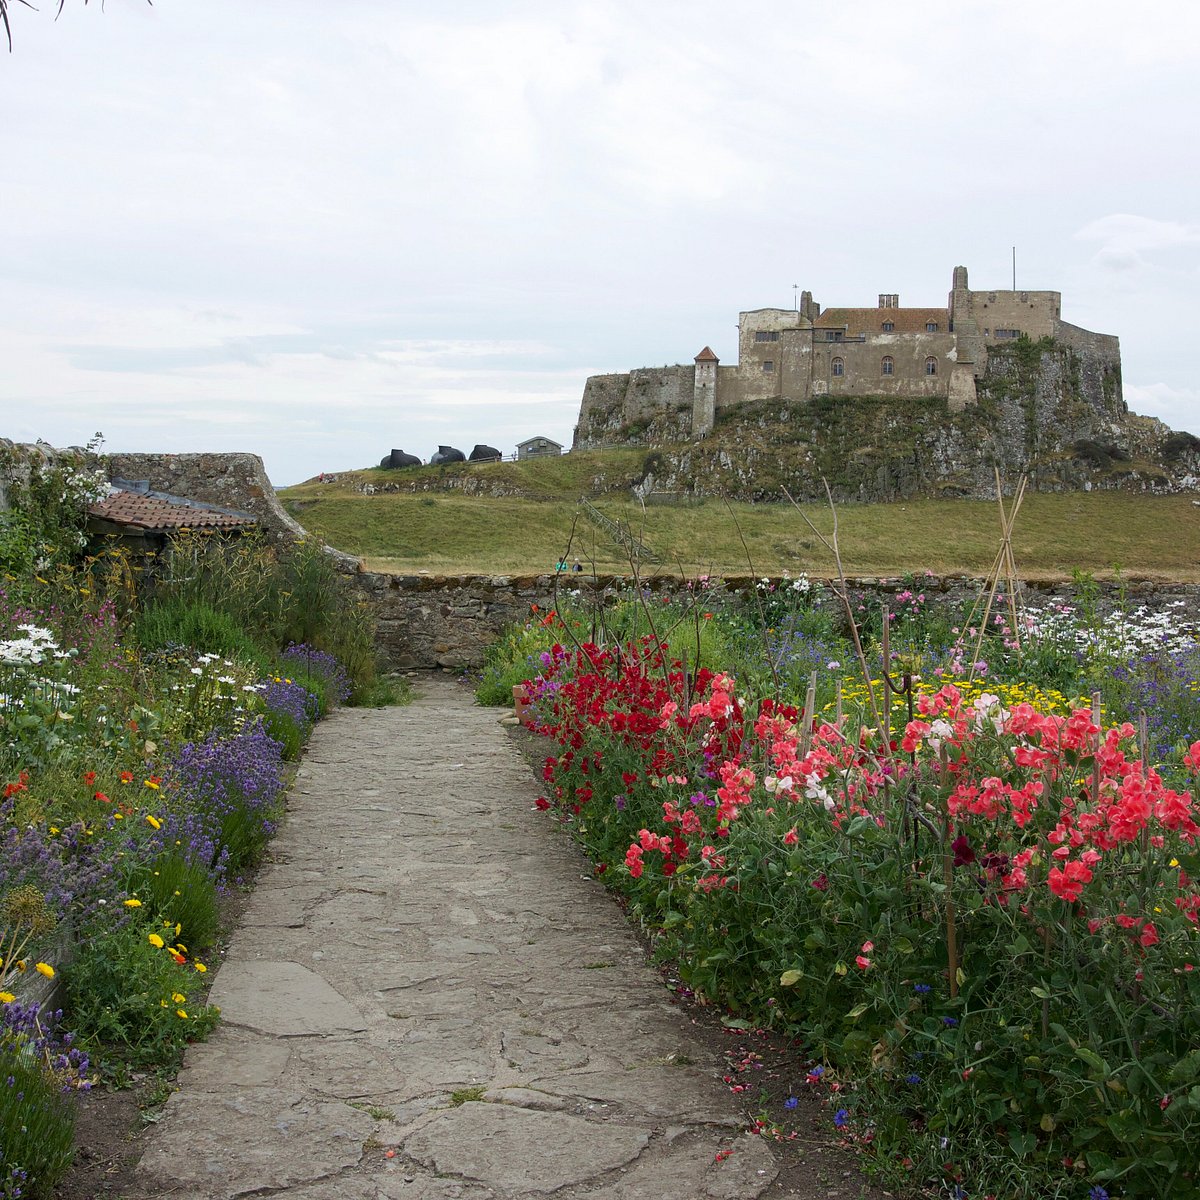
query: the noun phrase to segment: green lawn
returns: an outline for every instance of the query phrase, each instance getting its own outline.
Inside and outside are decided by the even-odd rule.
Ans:
[[[529,498],[463,494],[458,491],[362,494],[358,485],[389,478],[378,470],[343,475],[333,484],[305,483],[279,492],[285,507],[311,532],[334,547],[363,558],[369,569],[399,572],[525,574],[550,570],[564,552],[601,571],[629,571],[627,555],[581,515],[578,496],[597,493],[597,477],[620,489],[593,501],[606,515],[629,524],[664,561],[655,571],[722,574],[832,573],[834,562],[801,513],[828,537],[834,522],[828,506],[732,503],[711,499],[694,506],[642,506],[631,499],[624,477],[638,456],[629,452],[616,461],[596,455],[572,455],[542,463],[498,464],[487,469]],[[1190,495],[1160,497],[1096,492],[1026,496],[1017,519],[1013,543],[1019,573],[1028,578],[1069,577],[1074,570],[1179,581],[1200,581],[1200,508]],[[847,574],[896,575],[928,569],[939,574],[981,574],[990,569],[1000,544],[1000,514],[995,501],[920,500],[889,504],[840,506],[837,513],[839,545]],[[431,486],[443,486],[445,476],[428,475]]]

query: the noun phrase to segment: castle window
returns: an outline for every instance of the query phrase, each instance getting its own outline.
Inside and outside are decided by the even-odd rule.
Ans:
[[[933,333],[938,332],[938,323],[934,321],[930,321],[926,323],[926,332]]]
[[[775,342],[779,340],[779,333],[776,331],[755,331],[754,338],[755,342]]]
[[[835,377],[840,377],[844,376],[844,360],[838,356],[832,359],[831,368],[831,374]]]
[[[894,359],[890,356],[884,356],[881,361],[881,375],[886,376],[892,376],[894,373]]]
[[[889,320],[882,323],[881,328],[883,332],[891,332],[896,328],[893,322]]]
[[[994,335],[996,339],[1010,339],[1020,337],[1021,331],[1017,329],[1003,329],[997,328]]]
[[[774,362],[771,360],[764,360],[762,366],[763,373],[769,373],[774,371]]]
[[[936,376],[938,367],[937,357],[932,356],[928,356],[925,361],[925,374],[928,376]]]

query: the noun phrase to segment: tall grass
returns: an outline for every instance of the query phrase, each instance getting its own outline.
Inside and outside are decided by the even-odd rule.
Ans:
[[[161,644],[165,639],[196,646],[195,637],[214,643],[212,651],[268,660],[290,644],[304,644],[333,655],[347,672],[354,694],[375,687],[377,664],[371,611],[319,543],[309,540],[278,546],[261,535],[244,536],[233,542],[201,535],[183,534],[173,544],[167,573],[158,580],[139,620],[139,631]],[[216,642],[224,642],[230,650],[217,650]]]

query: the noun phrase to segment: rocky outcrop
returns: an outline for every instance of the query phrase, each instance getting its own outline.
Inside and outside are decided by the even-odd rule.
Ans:
[[[1033,491],[1115,489],[1168,494],[1200,488],[1200,438],[1173,431],[1157,420],[1128,413],[1121,398],[1119,371],[1109,356],[1091,351],[1087,344],[1067,345],[1046,340],[992,348],[974,405],[955,412],[945,399],[909,397],[816,397],[803,403],[776,400],[748,403],[721,410],[712,436],[698,441],[655,443],[638,488],[694,495],[723,495],[743,500],[824,499],[826,480],[837,501],[875,502],[938,496],[989,498],[994,495],[996,470],[1009,483],[1025,474]]]

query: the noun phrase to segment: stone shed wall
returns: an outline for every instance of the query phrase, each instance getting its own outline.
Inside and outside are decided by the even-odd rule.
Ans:
[[[134,481],[147,480],[151,489],[251,514],[256,517],[269,533],[284,537],[308,537],[307,533],[280,505],[259,456],[247,453],[198,453],[176,454],[114,453],[107,456],[109,477]]]

